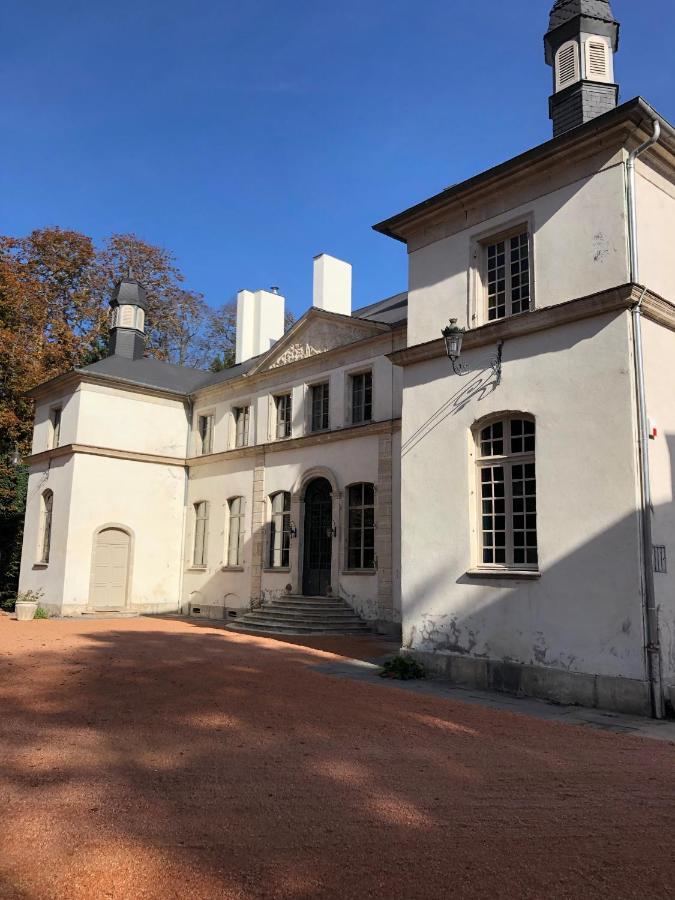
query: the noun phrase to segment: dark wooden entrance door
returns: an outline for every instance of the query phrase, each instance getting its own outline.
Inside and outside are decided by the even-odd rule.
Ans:
[[[330,483],[325,478],[317,478],[308,485],[305,495],[303,571],[303,594],[311,596],[325,596],[331,583],[332,529],[332,500]]]

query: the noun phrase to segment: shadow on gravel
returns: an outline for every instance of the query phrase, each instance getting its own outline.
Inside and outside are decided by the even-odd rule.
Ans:
[[[0,866],[8,897],[26,881],[29,896],[75,896],[362,897],[443,897],[451,893],[532,896],[603,891],[626,897],[626,884],[649,885],[652,896],[666,896],[673,825],[672,749],[545,723],[402,691],[382,691],[378,686],[324,677],[313,670],[318,657],[296,646],[204,628],[187,631],[184,624],[137,622],[131,629],[94,630],[64,640],[61,650],[43,646],[2,661],[0,734],[3,750],[0,778],[3,821]]]

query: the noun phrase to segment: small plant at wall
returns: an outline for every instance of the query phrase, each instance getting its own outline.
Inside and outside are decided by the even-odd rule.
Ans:
[[[398,655],[385,662],[380,675],[382,677],[404,680],[422,679],[426,677],[426,672],[423,666],[412,657]]]
[[[46,619],[50,618],[48,610],[41,606],[38,606],[33,619]]]

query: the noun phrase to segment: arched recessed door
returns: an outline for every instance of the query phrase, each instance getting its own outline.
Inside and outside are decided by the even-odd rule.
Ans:
[[[127,602],[127,589],[129,576],[131,536],[121,528],[109,527],[98,532],[95,539],[90,606],[99,609],[123,609]]]
[[[331,583],[332,531],[332,491],[330,483],[324,478],[318,478],[309,483],[305,493],[303,569],[303,594],[310,596],[326,596]]]

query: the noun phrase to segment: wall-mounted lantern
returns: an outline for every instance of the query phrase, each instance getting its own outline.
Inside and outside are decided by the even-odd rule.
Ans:
[[[459,362],[461,355],[463,340],[465,329],[457,326],[457,319],[450,319],[448,324],[442,331],[447,355],[452,364],[453,371],[456,375],[465,376],[471,372],[468,365]],[[504,342],[503,340],[498,343],[496,356],[489,362],[489,366],[493,372],[497,384],[501,383],[502,367],[502,353]]]

